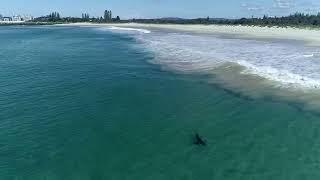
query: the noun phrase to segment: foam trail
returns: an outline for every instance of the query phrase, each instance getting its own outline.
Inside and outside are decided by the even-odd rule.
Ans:
[[[304,54],[306,55],[302,55],[307,58],[312,57],[314,57],[314,54]]]
[[[113,26],[107,29],[113,30],[128,31],[134,31],[147,34],[151,33],[151,31],[150,30],[142,29],[135,28],[131,28],[117,27]]]

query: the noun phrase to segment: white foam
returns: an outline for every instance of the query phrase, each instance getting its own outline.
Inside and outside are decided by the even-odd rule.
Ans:
[[[258,75],[267,79],[278,82],[281,82],[280,86],[287,87],[300,88],[302,85],[302,87],[311,88],[316,88],[316,89],[320,88],[320,81],[318,80],[302,76],[298,74],[294,74],[289,71],[285,69],[278,69],[270,67],[258,67],[249,63],[245,61],[238,61],[238,63],[247,68],[241,73],[253,74]]]
[[[155,57],[154,62],[176,70],[188,72],[193,71],[206,73],[211,71],[223,64],[230,62],[236,63],[247,68],[243,73],[257,75],[273,81],[278,82],[281,87],[292,87],[315,88],[320,88],[320,57],[313,54],[319,51],[319,47],[307,47],[302,44],[277,41],[277,42],[260,41],[240,39],[228,39],[210,35],[198,35],[181,33],[167,33],[155,32],[150,36],[146,36],[140,35],[135,37],[142,42],[154,53]]]
[[[134,31],[147,34],[151,33],[151,31],[149,30],[144,29],[132,28],[128,28],[122,27],[110,26],[112,27],[107,28],[111,30],[127,31]]]
[[[307,58],[312,57],[314,57],[314,54],[304,54],[306,55],[302,55]]]

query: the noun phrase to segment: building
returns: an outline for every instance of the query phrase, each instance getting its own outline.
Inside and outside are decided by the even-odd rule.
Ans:
[[[12,21],[22,21],[22,17],[20,15],[16,15],[12,17],[11,20]]]
[[[12,20],[12,18],[10,17],[4,17],[3,16],[2,21],[7,22],[13,21]]]
[[[5,17],[1,15],[0,16],[0,22],[17,22],[17,23],[21,22],[32,21],[33,19],[33,17],[29,15],[21,16],[22,15],[17,15],[10,17]]]
[[[107,21],[111,21],[112,19],[112,11],[111,10],[109,11],[110,10],[105,10],[104,15],[104,20]]]
[[[32,21],[34,19],[33,16],[29,15],[26,15],[22,17],[22,21]]]

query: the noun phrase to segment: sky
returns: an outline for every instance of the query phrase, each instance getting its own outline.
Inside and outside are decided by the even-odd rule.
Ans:
[[[171,17],[194,18],[200,17],[225,18],[234,18],[269,15],[270,16],[281,16],[296,12],[317,13],[320,9],[320,0],[3,0],[0,5],[0,14],[7,16],[18,15],[16,14],[39,16],[46,15],[53,11],[57,11],[63,16],[81,16],[82,13],[88,13],[92,16],[103,16],[104,9],[111,9],[114,15],[119,15],[122,19],[137,18],[150,18]]]

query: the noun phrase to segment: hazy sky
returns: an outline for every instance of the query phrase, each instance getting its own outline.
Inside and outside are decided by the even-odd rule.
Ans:
[[[260,16],[264,14],[272,16],[277,15],[284,15],[299,11],[313,13],[320,11],[320,0],[2,0],[0,7],[0,14],[6,15],[23,14],[30,14],[35,16],[46,15],[52,11],[58,11],[64,16],[81,16],[82,11],[94,16],[102,16],[105,9],[111,9],[114,15],[118,15],[123,18],[141,18],[164,17],[182,17],[187,18],[200,17],[204,17],[208,16],[213,17],[224,17],[231,18],[255,16]]]

